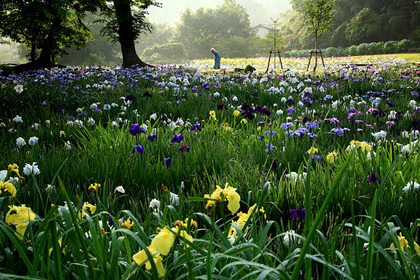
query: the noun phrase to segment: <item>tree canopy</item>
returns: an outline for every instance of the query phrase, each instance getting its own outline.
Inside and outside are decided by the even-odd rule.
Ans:
[[[118,41],[120,43],[123,60],[122,67],[128,67],[136,65],[141,66],[146,66],[147,64],[142,61],[136,53],[135,42],[142,33],[151,32],[152,26],[149,22],[146,21],[147,9],[151,6],[155,6],[160,7],[159,3],[153,0],[113,0],[102,10],[104,18],[103,22],[106,23],[102,33],[108,36],[114,41]]]
[[[187,9],[181,14],[181,19],[178,24],[174,40],[184,45],[191,59],[208,57],[210,48],[213,47],[220,51],[221,57],[239,57],[248,56],[254,52],[258,51],[256,35],[253,33],[248,16],[247,10],[234,0],[224,0],[223,3],[215,8],[200,8],[195,11]]]
[[[84,16],[87,11],[94,11],[104,3],[103,0],[45,0],[41,1],[29,0],[9,0],[0,2],[0,35],[6,37],[23,44],[31,48],[31,60],[34,64],[36,58],[38,67],[46,67],[51,66],[56,58],[63,54],[63,49],[72,45],[81,46],[90,38],[90,33],[82,21]],[[40,52],[39,57],[36,51]]]
[[[263,39],[262,37],[260,40],[262,43],[262,47],[268,54],[268,51],[272,50],[274,51],[282,49],[285,40],[282,35],[282,33],[280,29],[280,20],[271,18],[272,23],[269,25],[270,29],[268,33],[267,32]]]
[[[333,47],[345,47],[362,43],[405,39],[420,40],[420,2],[416,0],[407,0],[403,1],[393,0],[337,0],[334,11],[334,28],[326,32],[319,44],[320,48]],[[310,36],[305,35],[307,26],[303,20],[308,17],[305,13],[305,0],[289,0],[292,5],[292,10],[287,14],[287,18],[283,23],[284,37],[290,37],[290,43],[286,49],[305,49],[312,48],[313,40]]]

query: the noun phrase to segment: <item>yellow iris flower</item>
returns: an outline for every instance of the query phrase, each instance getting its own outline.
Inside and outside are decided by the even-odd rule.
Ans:
[[[162,258],[158,252],[158,251],[154,249],[152,245],[148,247],[147,248],[152,256],[153,256],[153,260],[155,264],[159,277],[163,277],[165,274],[165,269],[163,266],[162,262]],[[138,265],[145,264],[147,270],[150,270],[152,267],[150,262],[145,251],[143,250],[142,250],[134,255],[133,254],[133,259]]]
[[[326,156],[326,160],[330,163],[334,162],[335,160],[338,156],[336,152],[334,151],[330,153]]]
[[[350,143],[351,145],[355,145],[355,147],[359,149],[359,148],[363,151],[370,151],[372,150],[372,146],[368,144],[368,143],[364,141],[362,142],[354,140],[353,139]]]
[[[130,222],[132,221],[129,219],[125,220],[127,221],[121,222],[121,225],[127,228],[127,229],[131,229],[134,225],[134,222]]]
[[[88,189],[88,190],[93,189],[96,191],[97,191],[97,189],[101,187],[101,185],[97,183],[93,183],[95,184],[91,184]]]
[[[311,155],[318,153],[318,149],[313,147],[311,147],[307,152],[309,154],[313,154]]]
[[[189,218],[186,218],[184,222],[180,222],[181,226],[185,227],[186,229],[189,221]],[[190,226],[195,226],[196,228],[198,227],[198,223],[192,219],[191,218]],[[176,226],[176,223],[175,224]]]
[[[16,190],[15,186],[8,181],[4,182],[4,183],[0,181],[0,194],[2,194],[2,192],[7,191],[10,193],[12,198],[13,198],[14,195],[16,195]]]
[[[8,166],[8,170],[12,172],[15,172],[20,179],[21,177],[19,173],[19,167],[18,165],[14,163],[15,164],[9,164]]]
[[[398,237],[399,244],[399,248],[403,251],[407,252],[408,253],[409,244],[405,237],[403,236],[401,232],[400,233]],[[415,251],[418,253],[420,253],[420,247],[417,243],[413,241],[414,243]],[[394,244],[392,243],[390,246],[391,249],[395,248]]]
[[[244,226],[248,220],[251,216],[256,206],[256,204],[253,205],[253,206],[249,208],[248,212],[246,213],[239,212],[237,215],[238,216],[238,220],[237,221],[233,221],[232,224],[235,224],[238,228],[242,230]],[[228,237],[232,236],[232,235],[236,237],[237,235],[236,229],[232,227],[231,227],[228,234]]]
[[[215,206],[217,201],[220,201],[227,200],[228,204],[227,206],[233,215],[234,214],[239,210],[240,206],[240,195],[236,192],[236,188],[230,187],[227,182],[224,189],[220,188],[220,186],[216,186],[216,190],[210,195],[206,194],[205,193],[204,198],[208,199],[212,199],[207,202],[206,209],[208,209],[208,207],[213,207]]]
[[[179,236],[183,237],[186,241],[187,240],[192,243],[193,241],[193,237],[186,232],[185,230],[180,230],[179,232],[179,228],[175,230],[178,230],[179,234]],[[184,249],[188,247],[189,245],[185,243],[184,244]]]
[[[93,205],[88,202],[85,202],[82,207],[82,211],[79,211],[79,215],[78,213],[79,219],[81,219],[87,214],[85,214],[88,208],[89,208],[90,213],[93,214],[96,212],[96,206]]]
[[[23,236],[30,221],[34,220],[35,218],[35,213],[30,209],[32,208],[26,207],[24,204],[20,206],[9,206],[10,210],[7,213],[5,219],[6,223],[10,225],[14,225],[18,234],[17,236],[22,240],[22,236]]]
[[[154,237],[151,243],[151,246],[158,252],[162,255],[167,255],[170,251],[174,243],[176,237],[174,233],[172,233],[169,229],[165,227]]]
[[[230,210],[232,214],[236,213],[239,210],[240,206],[240,195],[236,192],[236,188],[233,188],[229,186],[228,188],[225,188],[226,196],[227,202],[228,200],[228,204],[227,206],[229,210]]]
[[[61,237],[58,241],[59,246],[62,247],[62,241],[63,237]],[[50,256],[53,250],[53,248],[50,248],[49,250],[49,254]],[[65,250],[63,247],[62,252],[64,254],[65,254]]]
[[[210,118],[212,120],[217,120],[215,111],[213,110],[209,112]]]

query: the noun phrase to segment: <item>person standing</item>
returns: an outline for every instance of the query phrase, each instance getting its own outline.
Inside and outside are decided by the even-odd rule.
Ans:
[[[211,48],[211,52],[214,56],[215,63],[214,65],[214,69],[220,69],[220,56],[219,52],[218,52],[213,48]]]

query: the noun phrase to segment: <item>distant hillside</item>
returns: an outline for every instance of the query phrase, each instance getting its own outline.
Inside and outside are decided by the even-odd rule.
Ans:
[[[197,1],[185,0],[159,0],[162,4],[162,8],[158,8],[154,7],[150,9],[150,13],[149,17],[151,22],[158,23],[166,22],[174,26],[179,19],[179,15],[188,7],[193,10],[195,10],[201,7],[207,7],[214,8],[223,2],[223,0],[201,0]],[[269,17],[278,18],[280,13],[282,13],[291,8],[288,0],[237,0],[237,3],[247,8],[252,26],[262,23],[267,23],[271,22]]]

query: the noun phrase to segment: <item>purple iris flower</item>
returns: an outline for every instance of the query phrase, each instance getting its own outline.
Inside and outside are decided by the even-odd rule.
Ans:
[[[290,130],[289,130],[285,132],[285,135],[289,136],[289,138],[292,138],[294,134],[294,131]]]
[[[312,139],[316,139],[318,136],[316,134],[309,132],[311,133],[307,133],[307,136]]]
[[[340,123],[340,120],[334,117],[332,118],[325,118],[325,121],[328,121],[333,124],[337,124]]]
[[[312,119],[306,116],[302,119],[302,123],[304,123],[304,124],[310,121]],[[314,123],[316,122],[315,120]]]
[[[243,116],[250,119],[251,120],[253,120],[255,117],[253,113],[251,112],[253,111],[246,111],[242,113]]]
[[[267,152],[267,153],[273,151],[273,150],[275,147],[276,146],[272,145],[272,143],[267,143],[269,144],[266,144],[267,149],[264,150]]]
[[[298,208],[296,209],[291,209],[290,212],[290,219],[292,220],[296,220],[294,219],[300,218],[301,220],[305,220],[305,208]]]
[[[389,107],[395,107],[395,105],[387,101],[386,102]]]
[[[129,130],[130,134],[134,136],[138,134],[142,133],[146,134],[146,130],[142,127],[137,124],[132,124]]]
[[[109,226],[112,226],[114,223],[114,221],[112,217],[113,216],[107,215],[108,221]]]
[[[290,127],[292,127],[295,125],[293,123],[289,122],[285,123],[282,123],[281,126],[282,129],[285,130]]]
[[[245,103],[241,106],[241,110],[245,111],[241,114],[244,116],[250,119],[251,120],[253,120],[255,118],[254,113],[257,111],[255,110],[250,106],[248,104]]]
[[[367,113],[371,113],[375,115],[379,114],[380,110],[376,108],[373,108],[373,107],[369,109],[365,112]]]
[[[131,94],[129,96],[128,94],[125,98],[126,103],[128,101],[132,102],[136,100],[135,96]]]
[[[322,156],[317,154],[316,156],[315,154],[315,158],[319,163],[322,159]]]
[[[290,137],[288,138],[292,138],[294,136],[299,136],[301,139],[306,134],[307,130],[303,128],[299,128],[295,131],[289,130],[284,133]]]
[[[146,138],[150,141],[153,142],[153,141],[158,139],[157,135],[155,134],[151,134]]]
[[[194,124],[190,130],[192,132],[197,131],[195,130],[199,130],[200,132],[201,128],[201,127],[199,123],[195,123],[197,124]]]
[[[189,152],[191,148],[186,146],[187,145],[181,145],[179,149],[178,148],[178,152],[179,152],[183,153],[184,151]]]
[[[184,136],[181,134],[176,134],[172,140],[171,139],[171,143],[179,143],[184,140]]]
[[[289,107],[287,110],[287,114],[290,115],[293,113],[294,113],[297,111],[293,108],[295,107]]]
[[[266,131],[265,134],[268,135],[276,135],[276,131]]]
[[[344,134],[344,130],[338,127],[336,128],[331,129],[330,133],[331,132],[332,132],[336,133],[338,136],[342,136]]]
[[[305,124],[308,129],[317,128],[319,128],[319,126],[316,122],[315,120],[313,123],[308,122]]]
[[[261,136],[256,138],[260,139],[258,140],[263,140],[264,139],[264,135]]]
[[[141,154],[145,153],[144,152],[144,147],[140,145],[137,145],[133,148],[132,153],[136,153],[137,152]]]
[[[223,110],[223,109],[227,110],[227,106],[224,104],[218,104],[217,106],[217,110]]]
[[[369,175],[367,180],[369,183],[372,182],[376,182],[380,183],[382,181],[374,174],[376,173],[373,173]]]
[[[263,108],[259,111],[260,113],[260,114],[268,116],[272,115],[271,114],[271,113],[267,108]]]
[[[150,98],[154,97],[152,95],[152,94],[147,91],[143,94],[143,97]]]
[[[272,169],[274,170],[278,168],[278,163],[277,165],[276,160],[273,160],[272,164],[271,165]]]
[[[168,167],[171,163],[171,159],[169,156],[168,158],[164,158],[164,161],[163,161],[166,166]]]

